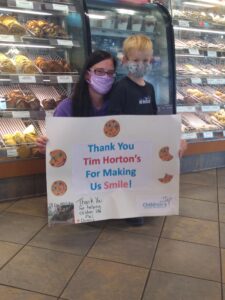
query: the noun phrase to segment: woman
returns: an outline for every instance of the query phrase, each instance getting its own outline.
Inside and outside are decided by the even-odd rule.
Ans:
[[[71,97],[64,100],[58,105],[54,113],[54,116],[59,117],[80,117],[103,116],[107,115],[108,101],[108,95],[111,89],[115,79],[116,61],[114,57],[110,53],[101,50],[97,50],[91,54],[85,64],[81,73],[79,81],[76,86],[74,92]],[[37,140],[37,145],[40,152],[44,154],[46,149],[47,137],[39,137]]]

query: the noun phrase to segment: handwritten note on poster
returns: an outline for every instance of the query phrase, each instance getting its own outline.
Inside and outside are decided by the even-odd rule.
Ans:
[[[49,140],[46,159],[49,217],[49,223],[80,223],[107,219],[157,215],[178,214],[179,186],[179,162],[178,153],[180,137],[180,120],[178,116],[118,116],[114,117],[88,118],[47,118],[47,132]]]

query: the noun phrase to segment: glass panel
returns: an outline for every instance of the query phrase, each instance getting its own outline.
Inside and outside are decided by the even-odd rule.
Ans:
[[[172,67],[173,61],[173,52],[168,46],[168,40],[173,39],[172,34],[169,29],[171,24],[167,13],[158,6],[153,4],[139,5],[130,5],[123,6],[122,4],[114,5],[116,4],[107,5],[107,1],[94,1],[88,1],[88,13],[90,21],[92,45],[92,50],[103,49],[112,53],[118,60],[118,70],[117,68],[118,79],[127,74],[122,63],[123,52],[122,54],[122,47],[124,39],[130,35],[137,34],[145,34],[152,40],[153,44],[154,54],[151,71],[146,75],[145,79],[151,83],[152,83],[155,89],[157,105],[161,106],[165,106],[169,107],[168,112],[172,113],[174,85],[173,84],[174,71]]]

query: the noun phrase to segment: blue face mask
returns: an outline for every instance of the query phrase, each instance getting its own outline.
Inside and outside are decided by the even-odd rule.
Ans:
[[[125,68],[127,69],[128,73],[137,78],[141,78],[145,76],[151,69],[151,64],[147,62],[145,63],[141,62],[137,62],[129,61],[125,64]]]

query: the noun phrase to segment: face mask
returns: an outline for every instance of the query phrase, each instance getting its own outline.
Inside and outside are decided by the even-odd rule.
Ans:
[[[151,69],[151,65],[149,63],[145,63],[141,62],[137,63],[136,62],[128,61],[126,65],[126,67],[129,73],[133,75],[133,76],[137,78],[141,78],[145,76]]]
[[[89,73],[91,74],[90,78],[91,79],[87,81],[94,90],[98,93],[102,95],[103,95],[107,94],[110,90],[112,86],[114,81],[114,77],[109,77],[106,73],[104,76],[100,76],[93,73]]]

